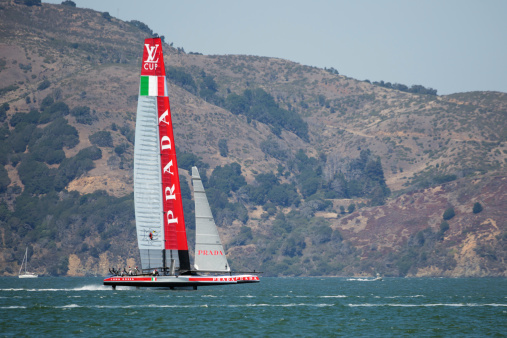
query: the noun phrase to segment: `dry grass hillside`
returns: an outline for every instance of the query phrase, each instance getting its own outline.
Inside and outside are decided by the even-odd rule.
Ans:
[[[212,77],[217,87],[212,100],[168,76],[168,85],[178,150],[196,155],[209,166],[208,176],[216,166],[239,163],[247,183],[254,184],[259,173],[281,172],[280,182],[294,184],[301,194],[303,189],[297,180],[294,162],[300,150],[320,163],[323,182],[331,182],[367,149],[380,159],[386,183],[392,193],[383,206],[368,206],[369,198],[319,198],[329,202],[324,211],[318,208],[314,199],[304,197],[301,204],[275,208],[247,203],[248,221],[225,222],[220,231],[229,248],[228,254],[237,267],[255,267],[249,259],[253,256],[270,274],[315,275],[365,274],[375,271],[393,275],[504,276],[507,245],[506,203],[507,177],[505,169],[507,160],[507,94],[496,92],[461,93],[445,96],[415,94],[389,89],[347,77],[328,70],[305,66],[283,59],[238,55],[210,55],[190,54],[164,44],[166,68],[180,69],[197,81]],[[76,146],[63,148],[66,158],[72,158],[91,146],[90,136],[102,131],[111,132],[113,146],[100,146],[102,157],[93,161],[94,168],[75,177],[66,185],[64,193],[78,192],[89,203],[89,195],[101,190],[116,199],[128,198],[132,192],[133,131],[135,124],[140,62],[143,40],[151,35],[150,28],[139,22],[125,22],[96,11],[59,5],[25,6],[9,1],[0,1],[0,104],[9,103],[5,124],[12,134],[16,130],[11,121],[16,114],[41,109],[41,104],[47,96],[66,103],[70,109],[85,106],[90,108],[90,123],[82,123],[72,113],[64,118],[77,130],[79,141]],[[138,257],[129,219],[128,231],[118,236],[126,242],[123,246],[108,238],[101,237],[99,228],[86,232],[77,229],[90,221],[83,217],[66,226],[68,241],[79,231],[79,250],[61,249],[59,274],[79,275],[107,271],[107,266],[131,264]],[[279,107],[301,118],[308,126],[308,140],[287,128],[277,133],[271,125],[232,112],[217,100],[259,88],[271,95]],[[12,230],[23,226],[2,216],[2,248],[0,256],[0,271],[11,275],[19,264],[15,248],[28,242],[22,235],[11,235]],[[18,161],[24,154],[15,154],[4,165],[11,183],[1,197],[13,213],[25,187],[20,177]],[[285,221],[293,229],[284,233],[280,251],[268,239],[278,236],[277,227]],[[50,247],[34,238],[34,258],[49,259]],[[447,221],[449,228],[442,230],[442,213],[451,206],[457,215]],[[227,140],[228,154],[224,157],[219,150],[219,140]],[[228,197],[231,204],[245,200],[239,191]],[[106,230],[120,221],[116,218],[103,220]],[[479,201],[484,210],[474,215],[471,208]],[[318,229],[324,229],[329,238],[319,239]],[[358,206],[352,213],[343,212],[350,204]],[[55,247],[66,246],[62,237],[55,241]],[[46,220],[37,225],[29,225],[33,230],[51,221]],[[246,240],[238,240],[244,233],[251,233]],[[42,263],[38,271],[50,273]],[[59,164],[49,164],[48,168],[58,170]],[[97,251],[91,256],[85,254],[93,248]],[[278,152],[265,150],[267,144]],[[288,216],[282,223],[280,214]],[[49,124],[38,124],[40,130]],[[121,154],[115,149],[123,146]]]

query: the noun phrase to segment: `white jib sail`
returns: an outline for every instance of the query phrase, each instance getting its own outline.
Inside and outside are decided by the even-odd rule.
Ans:
[[[196,167],[192,167],[192,180],[194,193],[195,211],[196,234],[195,257],[195,261],[194,265],[196,270],[206,271],[229,272],[230,270],[220,238],[217,229],[205,192],[199,173]]]
[[[158,141],[158,130],[157,97],[139,96],[136,123],[134,158],[134,193],[137,236],[141,259],[141,265],[143,269],[163,267],[162,252],[164,248],[163,209],[163,203],[161,190],[160,153]]]

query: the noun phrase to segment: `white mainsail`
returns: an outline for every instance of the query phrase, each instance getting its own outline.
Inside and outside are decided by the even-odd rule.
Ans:
[[[166,77],[161,38],[151,38],[145,40],[139,92],[136,125],[134,160],[134,197],[137,235],[142,269],[162,269],[165,274],[170,267],[181,272],[190,270],[190,264],[184,219],[173,129],[166,81]]]
[[[204,271],[231,272],[218,232],[205,192],[197,167],[192,167],[192,180],[194,193],[195,211],[196,234],[195,255],[195,261],[194,266],[196,270]]]
[[[139,96],[138,103],[135,134],[134,165],[134,187],[135,213],[138,244],[140,250],[141,266],[145,269],[163,267],[163,262],[161,253],[164,248],[163,209],[163,203],[161,191],[161,175],[160,170],[161,164],[158,135],[157,97]]]

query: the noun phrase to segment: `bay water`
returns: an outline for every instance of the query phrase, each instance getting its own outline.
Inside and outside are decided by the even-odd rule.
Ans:
[[[42,277],[35,279],[0,278],[0,336],[67,336],[83,337],[148,335],[161,336],[293,336],[300,337],[323,336],[492,336],[507,336],[507,278],[385,278],[382,282],[364,278],[261,278],[260,284],[250,284],[202,287],[197,290],[176,290],[126,287],[114,289],[102,285],[101,277],[64,278]]]

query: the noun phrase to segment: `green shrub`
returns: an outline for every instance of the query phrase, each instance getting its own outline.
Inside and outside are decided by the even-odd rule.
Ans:
[[[330,181],[323,184],[322,188],[327,198],[344,198],[365,197],[370,199],[369,206],[376,206],[385,204],[385,200],[391,193],[386,183],[380,157],[372,155],[369,149],[361,150],[359,158],[353,159],[349,164],[346,171],[337,173]]]
[[[196,166],[199,170],[204,185],[207,180],[207,178],[205,175],[205,171],[200,171],[207,168],[210,168],[208,164],[203,162],[201,158],[191,153],[181,152],[180,153],[177,149],[178,167],[188,170],[190,172],[192,166]]]
[[[97,120],[97,117],[93,116],[89,107],[85,106],[74,107],[70,112],[71,116],[75,116],[76,120],[77,123],[90,125],[94,122],[93,121]]]
[[[288,158],[287,152],[280,148],[280,145],[275,140],[271,139],[267,139],[267,140],[262,141],[260,145],[261,150],[267,155],[279,160],[284,160]]]
[[[234,244],[239,246],[240,245],[244,245],[249,242],[253,239],[252,231],[250,227],[245,226],[241,226],[240,231],[233,241]]]
[[[315,244],[322,244],[327,242],[331,240],[333,232],[332,228],[327,224],[320,224],[313,229],[314,234],[314,238],[313,239]]]
[[[0,163],[1,165],[5,165],[8,164],[9,160],[9,156],[12,152],[12,148],[10,147],[9,143],[3,140],[0,140]]]
[[[85,158],[93,160],[98,160],[102,158],[102,153],[101,149],[97,147],[92,146],[83,149],[75,156],[80,159],[85,159]]]
[[[17,125],[13,132],[9,135],[8,141],[12,148],[15,153],[22,153],[26,151],[26,148],[31,139],[36,135],[37,135],[38,131],[36,126],[32,124],[26,124],[22,123]]]
[[[79,138],[77,130],[73,126],[69,125],[66,119],[60,117],[43,129],[37,129],[30,141],[29,146],[30,152],[34,159],[38,161],[50,164],[60,163],[65,158],[65,154],[62,149],[63,147],[72,148],[79,143]]]
[[[50,169],[43,163],[38,162],[32,159],[26,159],[19,164],[17,168],[19,176],[21,180],[25,187],[25,192],[35,194],[44,194],[49,193],[53,189],[54,185],[54,177],[55,171]]]
[[[442,221],[440,225],[440,230],[443,234],[444,233],[449,230],[449,225],[447,221]]]
[[[49,87],[50,87],[51,84],[49,80],[48,81],[47,79],[43,81],[38,85],[37,90],[41,91]]]
[[[151,30],[148,25],[144,24],[144,23],[137,20],[132,20],[128,22],[131,25],[146,33],[150,35],[154,35],[153,34],[152,28]]]
[[[110,21],[112,17],[111,16],[109,13],[110,12],[103,12],[102,15],[102,17],[108,21]]]
[[[122,143],[114,148],[115,153],[119,156],[121,156],[128,148],[129,147],[128,144],[124,143]]]
[[[451,208],[446,209],[443,214],[443,218],[444,220],[448,220],[452,219],[455,215],[455,212],[453,207],[449,207]]]
[[[14,127],[21,123],[30,124],[37,124],[40,118],[40,114],[36,109],[32,109],[29,113],[17,113],[12,116],[10,122],[9,122],[12,127]]]
[[[229,95],[225,101],[225,108],[235,114],[239,114],[244,115],[250,118],[266,124],[272,127],[272,131],[279,136],[282,128],[292,132],[304,140],[308,141],[308,125],[297,113],[288,111],[279,107],[272,96],[261,88],[252,90],[247,89],[240,95],[234,93]]]
[[[66,187],[69,182],[78,177],[84,174],[95,167],[94,162],[92,161],[102,158],[102,151],[97,147],[93,146],[86,148],[82,149],[77,155],[71,158],[67,158],[63,160],[59,167],[58,172],[55,179],[55,190],[60,191]]]
[[[73,1],[69,0],[65,0],[64,2],[63,0],[61,4],[65,6],[76,7],[76,3]]]
[[[2,103],[4,104],[0,105],[0,122],[6,121],[5,120],[7,115],[6,116],[6,112],[10,109],[10,105],[7,103]]]
[[[209,184],[210,186],[228,195],[232,192],[237,190],[246,184],[246,180],[241,173],[241,166],[237,163],[233,163],[222,166],[224,167],[218,166],[213,170],[211,177],[210,175]]]
[[[110,132],[108,131],[99,131],[89,136],[89,139],[92,144],[101,147],[113,147],[113,140]]]
[[[0,96],[1,96],[6,93],[10,91],[14,91],[18,89],[20,87],[16,85],[9,85],[9,86],[2,88],[0,88]]]
[[[402,256],[397,260],[396,265],[398,269],[400,276],[405,276],[413,265],[415,264],[415,260],[414,255],[410,253],[403,256]]]
[[[225,139],[220,139],[218,143],[218,146],[220,154],[223,157],[227,157],[228,155],[229,150],[228,149],[227,140]]]
[[[127,124],[120,128],[121,135],[122,134],[130,143],[134,144],[135,140],[135,131],[128,126]]]
[[[292,233],[294,234],[289,235],[285,241],[282,245],[282,254],[290,257],[301,256],[303,251],[306,247],[306,243],[303,236],[296,234]]]
[[[16,0],[13,2],[20,4],[22,4],[28,6],[41,6],[41,0]]]
[[[6,191],[7,189],[7,187],[11,182],[9,177],[7,171],[3,165],[0,165],[0,193],[2,193]]]
[[[41,102],[40,108],[41,112],[45,109],[50,106],[54,103],[54,100],[52,96],[51,95],[47,95]]]
[[[68,115],[70,111],[68,105],[63,102],[55,102],[44,109],[40,116],[39,123],[47,123],[55,120],[64,116]]]
[[[321,179],[318,177],[310,177],[302,183],[302,192],[305,197],[308,197],[316,193],[320,186]]]
[[[267,199],[276,205],[281,206],[288,207],[293,204],[297,205],[300,197],[295,187],[292,185],[285,183],[278,185],[272,186],[270,190],[267,195]]]
[[[354,205],[353,203],[349,205],[347,209],[347,210],[349,213],[353,213],[354,212],[356,207],[355,204]]]
[[[480,213],[483,209],[482,205],[478,202],[476,202],[473,206],[473,213],[475,214]]]
[[[195,94],[197,91],[197,86],[193,78],[190,74],[186,73],[183,68],[170,66],[167,69],[167,78],[186,90],[190,92]]]
[[[433,181],[437,184],[441,184],[453,181],[457,179],[457,176],[454,174],[443,174],[439,175],[435,175],[433,178]]]

